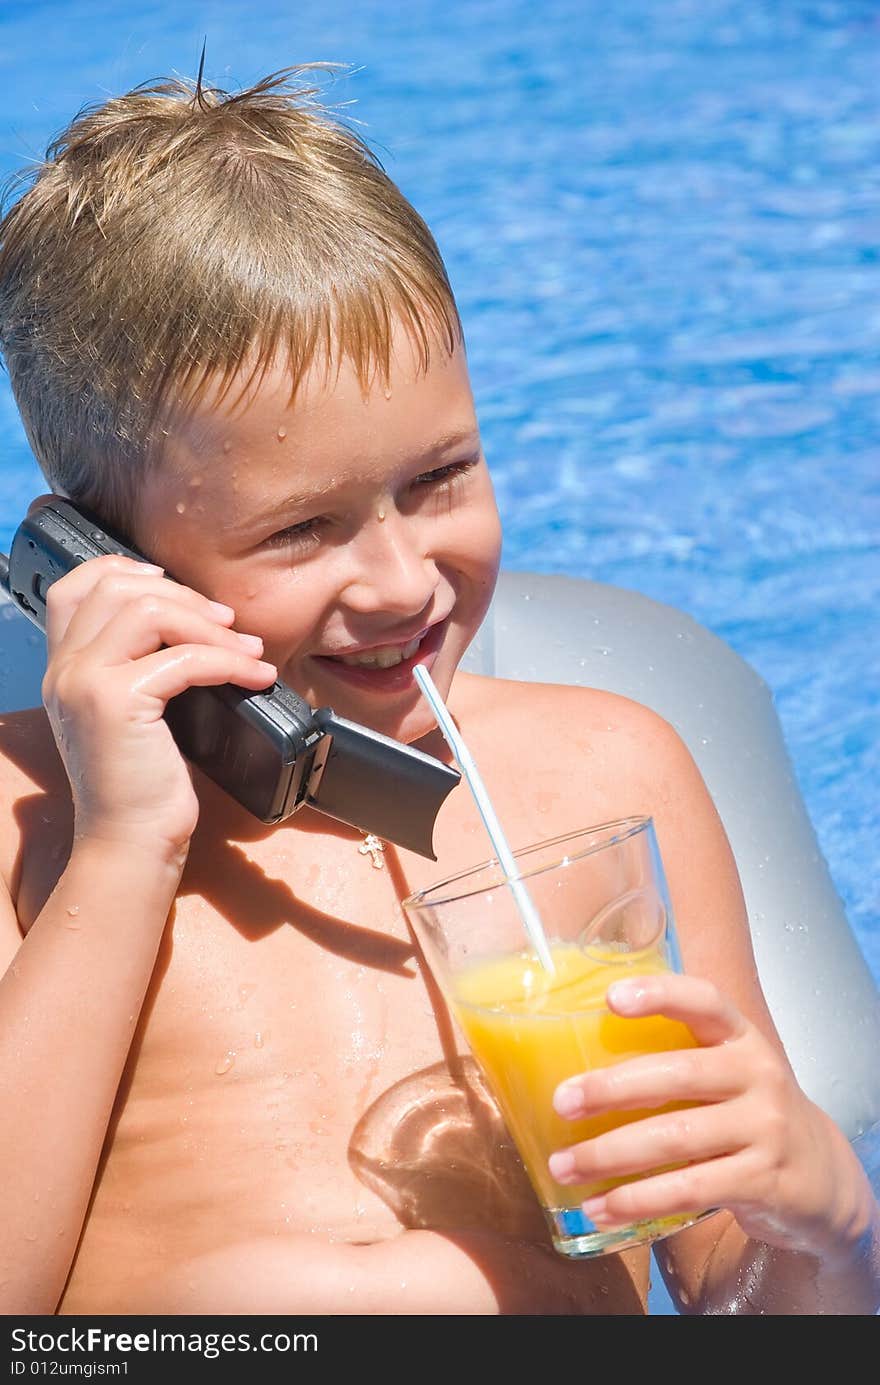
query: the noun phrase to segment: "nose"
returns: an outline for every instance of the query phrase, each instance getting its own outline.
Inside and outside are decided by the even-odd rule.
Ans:
[[[424,550],[424,545],[420,540],[420,526],[411,518],[403,516],[389,503],[381,513],[384,518],[373,517],[358,536],[356,569],[344,592],[345,603],[351,610],[364,614],[385,611],[400,617],[413,617],[426,609],[438,585],[439,573],[435,562]]]

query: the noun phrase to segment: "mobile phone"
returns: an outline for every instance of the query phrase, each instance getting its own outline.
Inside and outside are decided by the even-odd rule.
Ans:
[[[165,718],[182,753],[259,820],[268,824],[280,822],[304,805],[433,860],[433,827],[440,807],[461,777],[458,771],[429,755],[338,716],[328,707],[315,709],[280,680],[269,689],[254,692],[233,684],[190,688],[167,702]],[[39,496],[14,535],[8,557],[0,554],[0,582],[23,614],[45,632],[47,588],[76,565],[103,554],[119,554],[142,561],[151,560],[109,531],[97,516],[58,495]]]

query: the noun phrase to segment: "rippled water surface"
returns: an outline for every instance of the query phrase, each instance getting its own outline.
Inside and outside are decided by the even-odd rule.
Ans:
[[[403,188],[436,230],[461,305],[482,426],[506,522],[506,565],[597,577],[681,607],[731,642],[761,672],[772,688],[819,841],[874,974],[880,978],[877,894],[878,485],[880,146],[880,15],[875,4],[850,0],[773,5],[707,0],[624,0],[612,7],[590,0],[411,3],[403,12],[381,3],[263,4],[257,23],[248,4],[176,4],[11,3],[0,5],[0,175],[33,159],[80,105],[172,71],[193,75],[204,36],[209,79],[239,85],[290,62],[330,58],[362,69],[334,89]],[[0,384],[0,540],[7,541],[28,498],[42,486],[4,379]]]
[[[595,577],[683,608],[731,643],[770,683],[818,837],[865,954],[879,980],[878,873],[878,488],[880,369],[880,10],[866,0],[663,0],[564,0],[431,3],[209,4],[7,3],[0,5],[0,176],[35,158],[80,105],[173,71],[193,76],[204,36],[209,80],[237,86],[298,60],[336,59],[362,69],[335,89],[390,171],[436,231],[462,309],[480,417],[505,519],[507,566]],[[42,487],[4,379],[0,384],[0,543],[6,544],[28,499]]]

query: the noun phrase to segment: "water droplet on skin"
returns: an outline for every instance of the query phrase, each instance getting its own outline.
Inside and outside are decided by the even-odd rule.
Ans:
[[[203,477],[199,475],[191,478],[189,482],[190,487],[196,488],[202,485],[203,481]]]
[[[258,1049],[263,1047],[264,1042],[264,1038],[262,1032],[257,1032],[254,1037],[254,1046]]]
[[[279,427],[277,431],[277,437],[279,441],[283,441],[286,437],[287,433],[286,429],[283,427]]]
[[[227,440],[223,442],[223,452],[227,454],[231,451],[232,445],[231,441]]]
[[[256,985],[252,983],[239,985],[238,992],[240,1001],[243,1006],[254,993],[256,989]]]
[[[235,1060],[235,1051],[229,1050],[223,1058],[219,1060],[214,1069],[216,1075],[222,1075],[229,1071],[233,1065]]]
[[[68,915],[73,916],[78,915],[80,910],[80,906],[76,905],[72,905],[67,907],[67,911]]]
[[[186,509],[185,503],[181,501],[176,504],[175,508],[177,513],[181,515],[185,513]]]
[[[386,400],[390,400],[392,397],[392,391],[390,388],[386,388],[383,393]]]

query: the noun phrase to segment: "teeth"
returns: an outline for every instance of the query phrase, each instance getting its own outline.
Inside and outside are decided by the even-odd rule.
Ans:
[[[414,654],[419,647],[422,637],[417,637],[405,645],[401,646],[383,646],[360,655],[338,656],[339,661],[349,666],[359,666],[386,669],[393,667]]]

